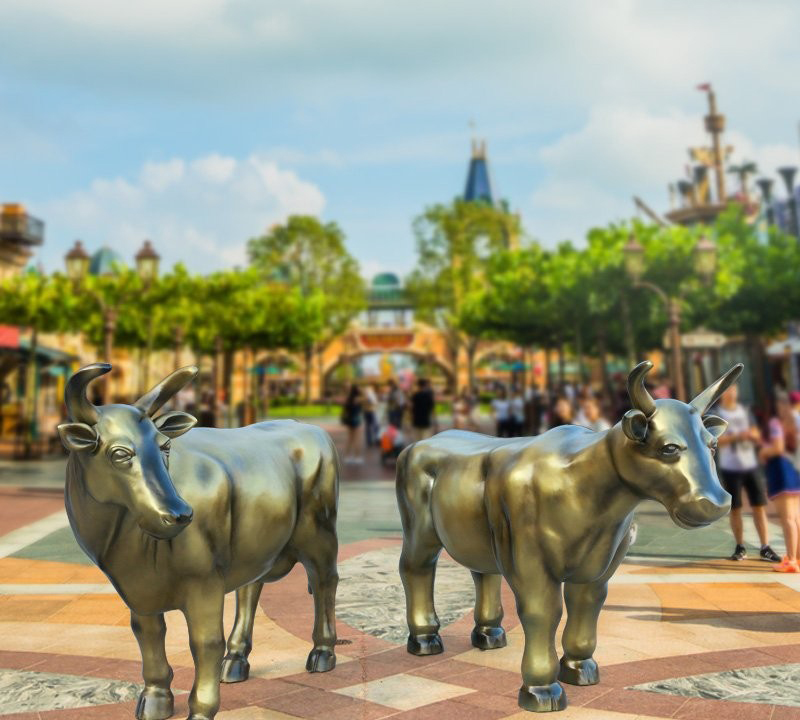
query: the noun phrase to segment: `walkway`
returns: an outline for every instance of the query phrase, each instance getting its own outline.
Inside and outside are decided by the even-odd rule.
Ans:
[[[404,597],[397,573],[400,538],[392,475],[372,457],[362,466],[345,466],[340,501],[340,581],[337,605],[340,644],[335,671],[312,676],[303,671],[310,640],[312,606],[301,569],[264,589],[255,629],[249,682],[223,687],[220,720],[279,720],[287,718],[461,720],[533,717],[516,707],[522,635],[509,590],[503,589],[509,647],[484,653],[469,646],[473,592],[469,573],[446,557],[439,564],[436,593],[446,653],[422,659],[405,653]],[[597,659],[601,666],[601,684],[588,688],[565,686],[571,707],[557,717],[602,720],[629,718],[727,718],[767,720],[800,719],[800,577],[773,574],[767,564],[753,559],[738,563],[718,559],[732,550],[726,521],[696,532],[677,529],[658,506],[646,503],[638,513],[639,535],[630,555],[614,579],[600,623]],[[127,610],[99,570],[90,564],[77,546],[66,523],[61,493],[63,462],[0,465],[0,717],[16,720],[104,719],[132,718],[140,680],[139,651],[129,627]],[[185,718],[192,671],[185,624],[177,612],[168,616],[167,650],[175,671],[176,715]],[[226,609],[226,628],[231,626],[233,602]],[[339,427],[329,428],[339,440]]]

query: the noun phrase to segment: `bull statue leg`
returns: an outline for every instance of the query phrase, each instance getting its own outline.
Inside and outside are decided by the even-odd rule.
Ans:
[[[631,536],[630,532],[626,532],[605,574],[593,583],[578,584],[566,582],[564,586],[564,597],[568,615],[566,625],[562,637],[564,655],[561,659],[559,679],[563,682],[574,685],[593,685],[599,683],[599,669],[593,657],[597,640],[597,625],[600,612],[607,596],[608,581],[624,558],[630,544]]]
[[[190,646],[195,665],[195,679],[189,699],[190,714],[188,720],[213,720],[220,703],[220,694],[219,685],[222,662],[225,649],[223,622],[224,588],[221,583],[194,585],[187,594],[184,612],[188,627]]]
[[[471,572],[475,584],[476,602],[474,612],[475,626],[471,635],[472,646],[484,650],[506,647],[506,636],[501,624],[503,616],[503,610],[501,602],[501,586],[502,576],[498,574],[486,574]]]
[[[518,694],[519,705],[524,709],[537,712],[548,712],[566,709],[567,703],[566,695],[558,681],[559,662],[555,647],[555,635],[562,613],[561,583],[554,581],[542,567],[533,572],[527,568],[517,576],[512,576],[509,581],[515,595],[518,614],[524,631],[525,641],[521,670],[524,683]]]
[[[412,510],[406,505],[407,499],[403,496],[400,503],[403,528],[403,544],[399,567],[406,598],[406,611],[409,633],[407,644],[407,651],[416,655],[435,655],[443,652],[443,644],[439,633],[440,623],[435,611],[433,594],[436,566],[442,547],[433,525],[428,506],[417,507]],[[398,498],[402,492],[398,487]]]
[[[315,619],[312,634],[313,647],[307,659],[306,668],[307,672],[324,672],[334,669],[336,662],[335,652],[336,636],[335,601],[338,579],[337,565],[338,541],[335,529],[335,514],[325,519],[314,518],[315,522],[307,521],[308,526],[299,533],[296,543],[298,558],[305,568],[308,577],[309,589],[313,595]]]
[[[254,582],[237,589],[236,594],[236,615],[234,625],[227,643],[227,653],[223,661],[221,676],[221,681],[227,683],[241,682],[248,678],[250,666],[247,658],[252,648],[252,637],[255,618],[258,602],[263,586],[263,582]]]
[[[137,720],[164,720],[173,714],[174,700],[170,687],[173,673],[166,656],[165,645],[166,626],[163,614],[144,616],[131,612],[131,626],[139,645],[142,657],[142,671],[145,687],[139,697],[135,713]]]

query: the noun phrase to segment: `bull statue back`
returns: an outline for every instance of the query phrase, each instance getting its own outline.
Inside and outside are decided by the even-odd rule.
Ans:
[[[115,404],[97,407],[87,400],[87,384],[112,368],[100,363],[82,368],[71,377],[64,393],[70,420],[57,428],[69,455],[65,492],[66,511],[77,541],[94,563],[105,573],[131,612],[131,626],[141,650],[145,685],[134,713],[139,720],[163,720],[173,715],[172,672],[165,653],[165,611],[178,609],[185,614],[196,675],[189,699],[190,720],[213,720],[220,705],[219,683],[247,680],[255,614],[263,583],[281,579],[299,561],[306,569],[314,606],[313,646],[305,668],[312,673],[334,668],[337,536],[336,531],[339,463],[334,445],[323,429],[290,421],[265,422],[238,429],[193,428],[197,420],[183,411],[156,413],[198,373],[194,366],[178,369],[132,405]],[[223,630],[223,595],[236,590],[236,620],[226,646]]]
[[[472,645],[485,651],[506,645],[500,591],[503,576],[513,591],[525,638],[519,706],[540,713],[565,709],[568,701],[559,681],[585,686],[599,682],[599,669],[594,659],[598,616],[607,595],[607,584],[628,551],[634,508],[645,498],[660,502],[680,528],[695,528],[707,525],[728,513],[731,499],[718,482],[713,455],[727,422],[706,412],[738,377],[743,367],[737,364],[688,404],[674,399],[653,400],[643,382],[653,364],[644,361],[629,373],[628,388],[633,408],[609,431],[596,432],[577,426],[560,426],[534,438],[501,439],[461,430],[447,431],[408,447],[398,459],[396,491],[404,531],[400,573],[405,590],[410,654],[429,655],[444,651],[433,601],[434,570],[442,548],[472,572],[476,593]],[[564,653],[559,660],[554,641],[565,602],[568,615],[562,638]]]

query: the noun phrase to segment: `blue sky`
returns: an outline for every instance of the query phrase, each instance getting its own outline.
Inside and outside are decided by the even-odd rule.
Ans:
[[[361,0],[271,2],[256,0],[141,0],[135,4],[106,0],[6,0],[0,6],[0,201],[22,201],[47,223],[46,244],[37,258],[48,270],[61,267],[64,253],[79,236],[90,249],[106,243],[130,258],[148,236],[169,265],[180,260],[199,273],[244,262],[245,241],[293,212],[309,212],[340,223],[365,273],[411,270],[416,260],[411,221],[429,203],[449,200],[464,188],[472,122],[487,143],[495,189],[521,214],[527,233],[548,246],[567,238],[580,244],[589,228],[631,216],[635,193],[661,212],[669,207],[666,185],[684,174],[687,145],[703,143],[702,119],[707,103],[695,85],[712,81],[728,121],[727,141],[737,148],[732,160],[753,159],[766,171],[797,162],[800,112],[800,5],[794,2],[577,0],[559,2],[442,0],[437,2]]]

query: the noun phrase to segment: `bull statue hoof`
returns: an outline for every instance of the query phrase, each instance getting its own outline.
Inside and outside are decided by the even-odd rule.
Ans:
[[[146,688],[139,696],[135,713],[136,720],[165,720],[173,715],[174,709],[174,700],[172,692],[168,689],[154,688]]]
[[[410,635],[407,642],[407,651],[412,654],[419,656],[423,656],[441,654],[444,650],[442,639],[438,633],[430,633],[432,634]]]
[[[557,681],[549,685],[539,686],[523,686],[520,690],[518,696],[518,705],[525,710],[535,712],[551,712],[564,710],[567,706],[567,700],[566,695],[561,686]]]
[[[560,666],[559,680],[568,684],[579,686],[586,686],[598,684],[599,680],[599,670],[596,661],[592,658],[581,660],[570,660],[565,657],[561,657]]]
[[[311,673],[316,672],[326,672],[334,669],[336,662],[335,653],[331,650],[314,648],[309,654],[306,665],[306,670]]]
[[[502,627],[476,626],[471,633],[471,642],[474,647],[481,650],[490,650],[504,647],[507,645],[506,634]]]
[[[227,654],[223,661],[220,681],[224,683],[234,683],[246,681],[249,676],[250,665],[246,658],[232,654]]]

